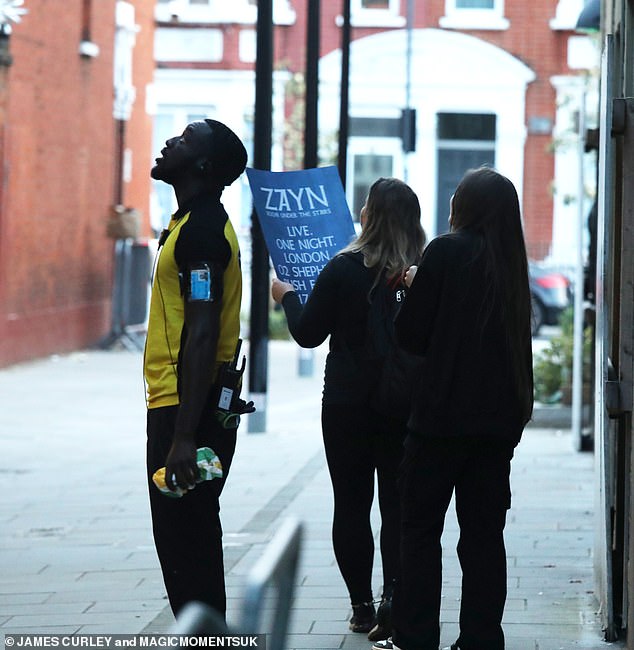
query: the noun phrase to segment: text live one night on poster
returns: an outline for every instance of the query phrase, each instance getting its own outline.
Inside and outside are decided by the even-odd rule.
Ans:
[[[355,230],[336,166],[285,172],[272,172],[248,168],[247,173],[257,214],[275,271],[279,279],[293,284],[301,302],[305,303],[318,275],[330,259],[354,238]]]

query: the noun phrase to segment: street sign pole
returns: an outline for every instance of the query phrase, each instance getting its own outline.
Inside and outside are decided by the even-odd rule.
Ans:
[[[269,257],[260,225],[254,208],[251,223],[252,250],[251,269],[251,291],[249,367],[249,399],[253,401],[257,410],[248,416],[248,433],[262,433],[266,431],[266,408],[268,361],[268,346],[269,328],[268,323],[269,301]],[[272,0],[258,0],[256,48],[254,138],[253,166],[257,169],[270,170],[271,162],[272,130],[273,60],[273,31]]]

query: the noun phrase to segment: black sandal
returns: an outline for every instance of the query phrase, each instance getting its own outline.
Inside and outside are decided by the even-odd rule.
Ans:
[[[376,613],[373,601],[369,601],[356,605],[352,605],[353,613],[349,623],[349,629],[354,632],[365,633],[369,632],[375,625],[376,621]]]

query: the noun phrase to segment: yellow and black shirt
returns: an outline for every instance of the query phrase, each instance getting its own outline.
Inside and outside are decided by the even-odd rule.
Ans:
[[[222,271],[222,284],[220,326],[214,373],[220,364],[233,358],[239,336],[242,284],[239,247],[234,229],[220,201],[220,192],[199,195],[183,206],[173,215],[169,225],[169,234],[160,250],[153,281],[144,364],[144,373],[147,385],[148,409],[179,404],[178,387],[179,355],[186,332],[184,330],[184,301],[179,274],[186,276],[189,265],[202,262]]]

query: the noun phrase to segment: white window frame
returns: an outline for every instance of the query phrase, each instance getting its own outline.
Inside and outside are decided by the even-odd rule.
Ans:
[[[154,37],[154,57],[156,61],[165,62],[185,61],[190,62],[219,62],[223,60],[224,44],[224,36],[222,30],[205,28],[174,28],[160,27],[155,30]]]
[[[470,8],[458,8],[456,0],[446,0],[445,5],[445,15],[439,19],[439,26],[444,28],[459,29],[471,29],[504,30],[508,29],[510,25],[510,21],[504,17],[504,0],[494,0],[494,7],[490,9]]]
[[[360,136],[351,136],[349,139],[347,161],[347,166],[346,175],[348,180],[347,184],[347,200],[352,212],[354,208],[354,197],[355,175],[354,164],[355,156],[367,156],[371,155],[382,156],[389,156],[392,160],[392,176],[399,178],[403,178],[404,170],[404,154],[402,150],[402,143],[400,138]],[[352,215],[354,222],[358,219],[359,215]]]
[[[352,26],[357,27],[404,27],[406,24],[406,18],[400,14],[400,0],[388,0],[388,8],[367,8],[362,6],[362,0],[351,0],[350,9],[351,18],[350,21]],[[336,19],[336,25],[341,26],[343,22],[343,18],[339,15]]]
[[[256,63],[257,45],[256,41],[257,39],[256,29],[244,28],[240,30],[239,39],[239,59],[241,62],[252,63]]]

